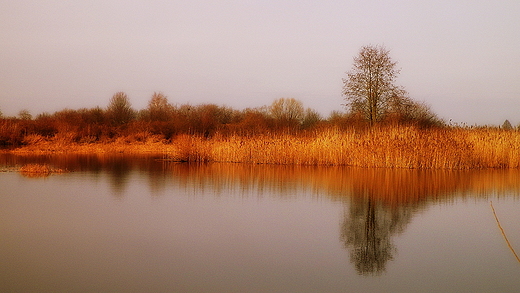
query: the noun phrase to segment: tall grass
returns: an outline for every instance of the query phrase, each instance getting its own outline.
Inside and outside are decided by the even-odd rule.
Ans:
[[[171,160],[193,162],[237,162],[259,164],[324,165],[341,165],[365,167],[431,169],[516,168],[520,168],[520,131],[506,130],[495,128],[422,128],[415,126],[387,126],[364,128],[339,129],[332,127],[306,132],[287,133],[277,132],[271,134],[267,132],[255,135],[214,135],[208,138],[201,135],[181,134],[167,141],[160,136],[145,132],[119,137],[109,142],[75,142],[71,136],[60,136],[49,139],[35,135],[26,137],[27,145],[15,152],[48,153],[61,153],[65,152],[84,153],[108,153],[163,154]]]
[[[185,161],[241,162],[263,164],[333,165],[343,165],[368,167],[435,169],[512,168],[520,168],[520,132],[495,129],[461,129],[455,128],[423,129],[412,126],[388,126],[358,130],[342,131],[335,129],[328,129],[316,132],[311,135],[292,135],[288,134],[264,135],[251,137],[237,136],[216,136],[210,139],[190,136],[180,136],[171,143],[178,148],[170,155],[175,159]]]

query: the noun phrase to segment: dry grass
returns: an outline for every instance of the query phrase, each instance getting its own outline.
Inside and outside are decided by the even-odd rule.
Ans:
[[[236,162],[260,164],[327,165],[343,165],[365,167],[389,168],[438,169],[512,168],[520,168],[520,132],[489,128],[476,129],[456,128],[423,129],[412,126],[388,126],[359,130],[353,129],[345,131],[336,129],[325,129],[312,134],[300,135],[283,134],[248,136],[215,136],[209,139],[197,136],[181,135],[167,143],[158,137],[123,137],[109,143],[64,143],[64,138],[57,142],[32,138],[36,143],[14,151],[20,153],[105,153],[148,154],[162,154],[174,161],[205,162]]]
[[[37,137],[30,137],[36,143],[30,143],[20,148],[7,150],[8,152],[22,154],[59,154],[66,153],[89,154],[114,154],[118,153],[133,154],[158,154],[171,153],[176,150],[175,146],[166,143],[162,138],[155,136],[151,136],[143,138],[137,135],[119,137],[111,141],[103,142],[93,142],[89,140],[83,140],[79,142],[75,142],[68,136],[61,135],[52,139]]]
[[[342,131],[331,129],[322,131],[311,136],[284,135],[247,137],[236,136],[226,137],[216,137],[209,140],[193,137],[180,137],[173,143],[180,148],[173,156],[178,159],[185,161],[241,162],[263,164],[329,165],[343,165],[365,167],[388,168],[441,169],[507,168],[520,168],[520,132],[506,131],[498,129],[422,129],[411,127],[394,127],[374,128],[363,131]]]

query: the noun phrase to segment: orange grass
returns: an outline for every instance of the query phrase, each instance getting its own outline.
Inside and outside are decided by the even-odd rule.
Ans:
[[[173,143],[180,150],[171,157],[186,161],[240,162],[266,164],[329,165],[342,165],[366,167],[434,169],[511,168],[520,168],[520,132],[505,131],[498,129],[422,129],[411,126],[401,127],[377,127],[362,131],[343,131],[332,129],[325,130],[310,136],[284,135],[245,137],[240,136],[216,137],[208,140],[196,137],[180,136]]]
[[[191,135],[180,135],[168,142],[158,138],[142,136],[147,139],[138,139],[121,137],[109,143],[71,143],[63,139],[55,141],[31,137],[35,143],[13,151],[20,153],[114,153],[141,154],[161,154],[170,160],[196,162],[235,162],[261,164],[328,165],[341,165],[365,167],[431,169],[516,168],[520,168],[520,132],[491,128],[433,128],[425,129],[412,126],[379,126],[366,129],[341,130],[334,128],[319,130],[312,133],[288,134],[261,134],[254,136],[226,135],[216,135],[211,138]]]
[[[30,153],[33,154],[57,154],[66,153],[89,154],[115,154],[119,153],[132,154],[162,154],[175,152],[178,149],[173,145],[165,143],[162,139],[152,136],[148,137],[142,141],[136,140],[134,136],[130,137],[120,137],[109,142],[81,143],[75,143],[60,136],[56,138],[46,139],[38,135],[31,135],[31,140],[36,142],[31,143],[19,148],[6,150],[8,152],[22,154]]]

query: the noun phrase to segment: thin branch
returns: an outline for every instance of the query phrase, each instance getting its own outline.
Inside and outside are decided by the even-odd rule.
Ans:
[[[490,202],[491,207],[495,218],[498,226],[509,248],[512,252],[516,258],[518,262],[520,262],[520,258],[516,253],[514,249],[510,243],[507,237],[503,228],[502,227],[496,214],[496,212],[493,206],[492,202]]]

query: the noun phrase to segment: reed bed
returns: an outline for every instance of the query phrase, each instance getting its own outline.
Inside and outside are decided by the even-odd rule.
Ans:
[[[80,143],[66,142],[63,138],[56,140],[47,140],[37,137],[31,137],[33,143],[13,151],[17,153],[113,153],[162,155],[169,160],[192,162],[228,162],[262,164],[355,166],[362,167],[389,168],[442,169],[520,168],[520,131],[491,128],[423,128],[402,126],[378,126],[364,129],[354,128],[343,130],[335,128],[327,128],[308,133],[287,134],[282,133],[250,135],[215,135],[209,138],[195,135],[179,135],[170,141],[144,134],[140,137],[121,137],[109,143]]]
[[[237,162],[261,164],[331,165],[343,165],[365,167],[388,168],[441,169],[507,168],[520,168],[520,133],[515,131],[506,131],[498,129],[459,129],[455,128],[423,129],[412,126],[400,126],[396,127],[376,127],[364,130],[341,131],[336,129],[329,129],[305,136],[301,135],[279,134],[271,136],[266,135],[250,137],[238,136],[217,136],[210,139],[182,135],[171,143],[178,147],[171,157],[183,161],[196,161]]]

